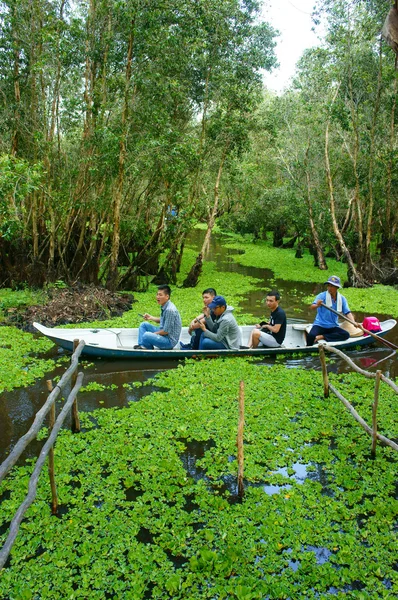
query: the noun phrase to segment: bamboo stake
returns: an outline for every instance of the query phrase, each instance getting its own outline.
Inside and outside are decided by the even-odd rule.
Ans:
[[[79,417],[77,399],[77,394],[73,403],[71,415],[72,419],[71,424],[71,429],[73,433],[79,433],[81,428],[80,425],[80,421]],[[73,388],[76,383],[77,375],[77,369],[72,376],[71,384]],[[74,353],[79,344],[79,340],[75,339],[73,342],[73,351]]]
[[[244,428],[244,382],[242,381],[240,382],[239,403],[239,417],[237,438],[238,458],[238,495],[242,498],[244,494],[243,476],[244,468],[243,436]]]
[[[376,377],[374,393],[374,402],[372,406],[372,444],[371,453],[374,458],[376,453],[377,435],[377,413],[378,403],[379,391],[381,376],[381,372],[379,369],[376,373]]]
[[[323,345],[324,344],[319,344],[319,352],[322,369],[324,388],[324,397],[327,398],[329,397],[329,385],[327,368],[325,356],[325,351]]]
[[[55,479],[54,464],[54,447],[52,446],[49,451],[48,458],[48,470],[50,482],[52,497],[52,513],[53,515],[57,514],[58,505],[58,501],[56,485]],[[55,401],[51,407],[49,417],[49,429],[50,434],[54,426],[55,422]],[[53,391],[52,381],[47,379],[47,388],[50,393]]]

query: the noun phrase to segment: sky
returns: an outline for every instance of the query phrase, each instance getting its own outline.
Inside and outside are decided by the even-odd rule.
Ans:
[[[280,67],[273,70],[272,74],[266,73],[264,77],[264,82],[267,88],[279,93],[287,86],[294,73],[296,64],[305,49],[320,44],[317,35],[311,29],[313,25],[311,19],[311,13],[315,0],[264,0],[264,5],[262,13],[265,20],[269,22],[275,29],[279,30],[280,35],[277,39],[276,53]]]

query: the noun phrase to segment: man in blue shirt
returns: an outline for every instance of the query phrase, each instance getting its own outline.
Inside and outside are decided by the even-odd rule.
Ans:
[[[307,346],[312,345],[320,340],[324,340],[328,342],[343,341],[349,338],[349,333],[340,327],[338,323],[338,316],[323,306],[324,304],[329,307],[355,321],[354,317],[350,311],[347,301],[338,291],[341,286],[340,278],[336,276],[331,276],[326,283],[327,290],[317,295],[310,307],[313,310],[317,310],[317,314],[312,327],[307,337]]]
[[[159,323],[159,327],[146,322],[140,324],[138,336],[138,345],[134,348],[153,349],[155,347],[161,349],[172,349],[178,342],[181,332],[182,325],[180,315],[176,307],[170,300],[171,290],[168,285],[162,285],[158,287],[156,299],[161,308],[161,314],[160,318],[146,313],[143,316],[146,321],[150,320]]]

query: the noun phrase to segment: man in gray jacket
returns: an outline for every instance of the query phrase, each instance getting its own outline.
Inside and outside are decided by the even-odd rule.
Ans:
[[[239,327],[232,313],[233,308],[227,305],[225,298],[221,296],[215,296],[206,309],[205,320],[200,322],[200,327],[203,332],[200,343],[199,349],[207,350],[220,349],[238,349],[242,343],[241,332]],[[216,317],[214,321],[210,315],[210,309]]]

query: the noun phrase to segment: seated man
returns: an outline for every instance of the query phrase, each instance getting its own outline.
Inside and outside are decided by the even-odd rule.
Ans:
[[[160,285],[156,295],[156,299],[161,308],[161,318],[152,316],[146,312],[143,316],[146,321],[151,320],[160,324],[158,327],[146,322],[141,323],[139,327],[138,344],[135,348],[152,349],[155,347],[161,349],[172,349],[178,342],[181,332],[182,327],[180,314],[175,306],[170,300],[171,290],[168,285]]]
[[[277,290],[273,290],[267,293],[266,300],[267,307],[271,310],[270,318],[268,323],[261,324],[257,324],[250,334],[249,347],[256,348],[260,345],[266,347],[280,347],[284,340],[286,333],[286,315],[283,309],[279,306],[280,296],[279,292]]]
[[[344,296],[338,293],[338,289],[342,287],[339,276],[331,276],[326,283],[328,290],[317,295],[310,307],[313,310],[318,310],[312,327],[307,337],[307,347],[323,339],[328,342],[337,341],[344,341],[350,337],[349,333],[340,327],[338,323],[338,316],[323,306],[323,304],[343,314],[355,322],[354,317],[350,311],[347,301]]]
[[[203,333],[201,337],[199,349],[202,350],[225,349],[239,349],[241,342],[241,331],[232,313],[234,309],[230,306],[227,306],[226,300],[221,296],[215,296],[204,312],[209,313],[204,320],[199,320],[199,325]],[[211,315],[210,310],[215,316],[214,320]]]
[[[203,332],[199,324],[200,321],[205,319],[205,317],[209,315],[207,308],[210,303],[217,294],[215,288],[206,288],[202,293],[202,298],[204,303],[203,312],[190,322],[188,332],[193,335],[191,337],[191,342],[188,344],[184,344],[180,342],[181,349],[199,349],[200,341]],[[216,315],[212,314],[212,320],[214,321]]]

